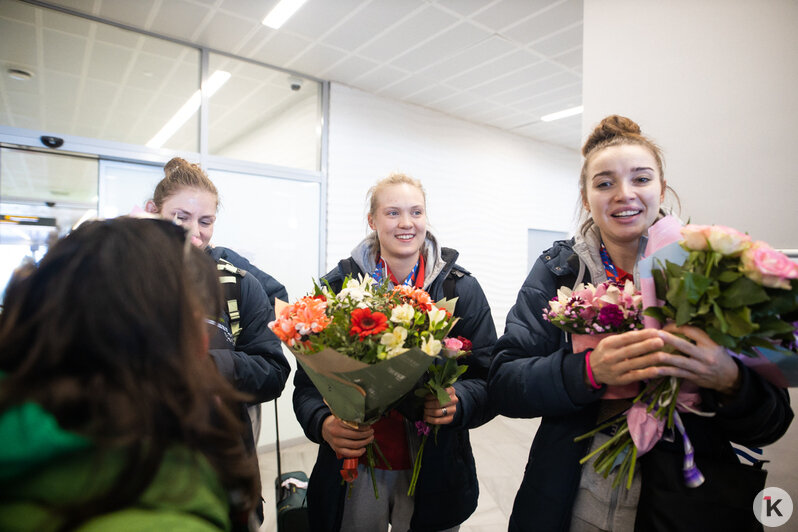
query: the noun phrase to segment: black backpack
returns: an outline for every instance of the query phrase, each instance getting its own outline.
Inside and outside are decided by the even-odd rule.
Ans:
[[[448,300],[454,299],[457,295],[456,284],[458,279],[464,277],[467,273],[459,269],[452,267],[443,282],[443,289],[444,297]],[[353,257],[348,258],[338,262],[338,267],[341,272],[343,277],[353,274],[363,274]],[[341,287],[333,287],[337,292]]]

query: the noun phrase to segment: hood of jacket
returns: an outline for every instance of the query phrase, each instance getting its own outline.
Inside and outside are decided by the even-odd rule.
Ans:
[[[424,246],[425,275],[423,287],[426,291],[439,276],[445,276],[453,266],[459,254],[456,250],[449,248],[443,248],[439,246],[436,238],[428,231]],[[376,263],[374,250],[376,246],[377,235],[373,232],[352,249],[351,256],[362,271],[370,275],[376,267]]]

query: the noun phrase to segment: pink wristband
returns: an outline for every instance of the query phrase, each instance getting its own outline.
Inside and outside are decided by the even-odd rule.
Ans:
[[[590,362],[590,355],[592,352],[592,350],[588,350],[585,355],[586,369],[587,375],[591,386],[595,389],[601,389],[601,385],[598,384],[594,378]]]

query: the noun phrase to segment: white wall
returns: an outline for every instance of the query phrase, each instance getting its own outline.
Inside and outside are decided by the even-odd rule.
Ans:
[[[798,248],[798,192],[795,151],[798,144],[798,97],[798,3],[794,0],[670,0],[606,0],[585,2],[584,33],[583,132],[588,132],[606,115],[616,113],[631,117],[665,149],[666,177],[682,199],[682,218],[698,223],[716,223],[730,225],[781,248]]]
[[[365,197],[368,189],[378,180],[395,171],[403,172],[421,180],[427,191],[429,220],[441,243],[460,252],[459,263],[475,275],[488,297],[499,334],[503,331],[505,318],[527,273],[527,229],[532,228],[568,231],[572,229],[580,159],[578,152],[537,142],[492,128],[475,125],[425,108],[397,102],[334,83],[331,88],[328,187],[328,269],[349,255],[353,247],[367,234]]]

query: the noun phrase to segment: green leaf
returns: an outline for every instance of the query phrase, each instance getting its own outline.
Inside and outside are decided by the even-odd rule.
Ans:
[[[655,319],[661,323],[666,323],[667,319],[662,307],[656,307],[652,306],[645,309],[643,312],[644,315],[651,317]]]
[[[677,308],[676,319],[676,324],[679,326],[687,324],[690,320],[695,314],[695,307],[689,303],[687,299],[682,300]]]
[[[662,270],[658,269],[654,269],[652,272],[652,276],[654,280],[656,291],[656,295],[659,300],[665,300],[668,287],[668,283],[666,278]]]
[[[682,302],[686,300],[686,293],[684,281],[683,279],[679,279],[675,283],[671,284],[666,295],[666,301],[676,308],[679,308]]]
[[[759,327],[758,331],[762,337],[770,337],[782,334],[788,334],[794,332],[795,328],[791,323],[782,320],[775,317],[766,317],[758,321]]]
[[[723,283],[731,283],[740,278],[742,275],[740,272],[732,270],[725,270],[718,276],[718,280]]]
[[[687,301],[693,305],[697,304],[712,282],[709,278],[697,273],[687,272],[684,276],[684,285]]]
[[[450,398],[448,394],[444,388],[440,387],[436,387],[435,393],[436,397],[441,405],[449,404]]]
[[[713,341],[722,346],[729,348],[736,348],[736,343],[733,338],[729,335],[724,333],[717,329],[713,327],[706,327],[705,331],[708,335]]]
[[[749,334],[756,330],[756,326],[751,321],[751,315],[749,307],[741,307],[743,308],[730,311],[725,311],[724,315],[729,325],[728,335],[739,338]]]
[[[712,305],[714,313],[718,321],[719,326],[721,331],[724,333],[728,332],[729,326],[726,320],[723,311],[717,303],[713,302]]]
[[[725,308],[733,308],[761,303],[769,300],[767,292],[759,285],[746,277],[740,277],[721,293],[718,299],[718,303]]]

